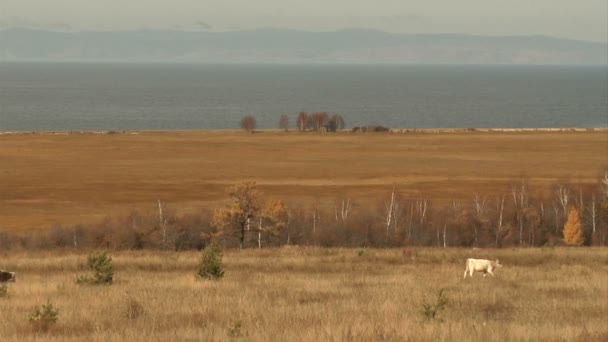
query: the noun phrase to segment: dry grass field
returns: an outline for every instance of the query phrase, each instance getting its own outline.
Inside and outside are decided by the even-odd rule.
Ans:
[[[0,336],[3,341],[220,341],[238,339],[251,341],[608,341],[608,250],[593,248],[520,249],[407,249],[377,250],[301,248],[291,247],[280,249],[229,251],[224,255],[225,277],[218,281],[198,281],[194,276],[199,253],[124,252],[114,253],[115,281],[111,286],[76,285],[75,278],[85,272],[86,254],[25,252],[0,256],[1,267],[17,272],[17,282],[9,284],[8,297],[0,298]],[[58,322],[46,333],[37,332],[27,320],[33,307],[48,301],[59,310]],[[464,262],[467,257],[499,258],[504,266],[495,272],[497,276],[484,278],[479,274],[463,280]],[[448,303],[434,320],[426,320],[421,311],[424,303],[435,303],[440,288],[444,288]]]
[[[70,224],[97,222],[107,216],[123,215],[132,210],[153,210],[157,200],[161,199],[180,213],[215,207],[225,198],[224,188],[244,180],[256,180],[264,194],[300,206],[335,202],[338,198],[350,197],[357,205],[376,204],[387,196],[393,184],[406,196],[421,196],[437,201],[472,197],[474,192],[493,196],[508,191],[510,183],[526,178],[533,192],[548,194],[559,181],[586,185],[595,184],[608,166],[608,136],[606,132],[489,132],[378,134],[326,134],[267,131],[254,134],[232,131],[205,132],[145,132],[118,134],[40,134],[0,135],[0,229],[24,232],[46,228],[55,223]]]

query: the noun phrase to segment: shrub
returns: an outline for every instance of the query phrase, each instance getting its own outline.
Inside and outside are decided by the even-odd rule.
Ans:
[[[29,316],[29,320],[36,330],[45,332],[49,330],[49,328],[55,324],[58,319],[59,311],[47,300],[47,304],[40,307],[36,306],[32,311]]]
[[[199,263],[197,274],[198,277],[204,279],[219,279],[223,277],[224,273],[222,263],[222,255],[221,248],[218,243],[212,242],[204,249]]]
[[[140,302],[139,302],[135,299],[129,296],[126,299],[126,307],[124,313],[124,317],[128,319],[133,320],[137,319],[143,315],[144,313],[144,309]]]
[[[113,272],[112,257],[105,252],[98,254],[89,254],[87,261],[88,267],[94,272],[93,276],[80,276],[76,279],[78,284],[106,285],[111,285],[113,281]]]
[[[231,337],[243,337],[243,334],[241,330],[242,328],[242,322],[241,320],[237,320],[232,323],[232,324],[228,329],[228,336]]]
[[[0,288],[0,298],[8,297],[8,286],[5,285],[1,285]]]
[[[447,299],[444,289],[440,289],[438,295],[437,301],[433,304],[427,303],[426,302],[422,304],[422,313],[426,320],[428,321],[436,319],[438,312],[444,309],[447,303]]]

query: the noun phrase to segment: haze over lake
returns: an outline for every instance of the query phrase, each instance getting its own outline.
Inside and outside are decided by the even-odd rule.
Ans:
[[[324,65],[268,65],[106,64],[0,63],[0,131],[137,130],[212,129],[234,129],[244,115],[255,115],[259,128],[276,128],[279,116],[284,113],[290,117],[292,126],[299,111],[322,111],[341,114],[349,127],[374,124],[397,128],[465,127],[608,127],[608,66],[452,66]]]

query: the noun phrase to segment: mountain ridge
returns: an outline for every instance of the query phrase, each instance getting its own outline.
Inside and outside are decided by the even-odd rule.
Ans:
[[[6,28],[0,31],[0,61],[94,61],[132,62],[243,63],[337,63],[424,64],[581,64],[608,65],[608,47],[606,43],[575,40],[538,35],[522,36],[489,36],[462,34],[414,34],[392,33],[372,29],[350,28],[333,31],[316,32],[273,28],[260,28],[252,30],[218,32],[210,31],[154,30],[96,31],[83,31],[71,32],[26,28]]]

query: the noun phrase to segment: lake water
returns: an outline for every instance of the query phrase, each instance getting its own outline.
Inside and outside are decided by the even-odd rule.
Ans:
[[[77,64],[0,63],[0,131],[136,130],[211,129],[238,129],[240,119],[246,115],[255,115],[259,128],[276,128],[280,114],[287,113],[293,126],[297,112],[323,111],[341,114],[349,127],[374,124],[397,128],[502,127],[608,127],[608,66],[421,66],[249,65]]]

